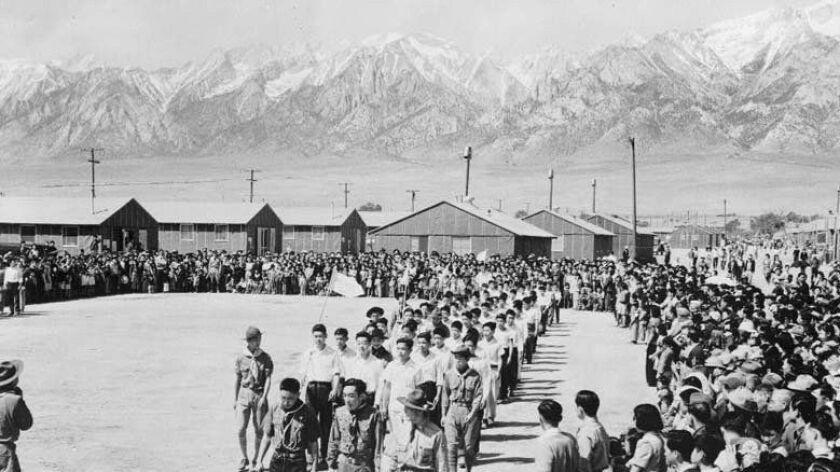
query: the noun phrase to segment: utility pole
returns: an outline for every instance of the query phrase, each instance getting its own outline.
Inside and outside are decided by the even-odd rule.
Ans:
[[[502,199],[498,199],[498,211],[501,212],[502,212]]]
[[[469,184],[470,166],[470,162],[472,158],[472,153],[471,146],[466,146],[463,157],[466,162],[466,169],[465,192],[465,200],[469,195]]]
[[[725,198],[723,201],[723,205],[724,213],[723,211],[724,225],[724,240],[728,239],[727,226],[728,219],[727,210],[727,201]]]
[[[406,192],[411,194],[411,212],[414,213],[415,209],[415,201],[416,195],[419,191],[420,190],[412,189],[408,189],[410,190],[406,190]]]
[[[350,192],[348,188],[350,184],[349,182],[339,183],[340,187],[342,184],[344,187],[343,194],[344,192],[344,208],[346,209],[348,206],[348,195]]]
[[[593,178],[591,183],[592,187],[592,214],[594,215],[596,212],[596,194],[597,180]]]
[[[95,159],[95,154],[98,150],[100,152],[104,150],[101,148],[93,148],[84,149],[80,152],[86,153],[90,153],[90,158],[86,161],[91,164],[91,211],[93,215],[95,212],[95,200],[96,196],[95,191],[95,165],[101,163],[100,161]]]
[[[250,170],[249,168],[250,176],[246,181],[249,181],[250,185],[250,189],[249,200],[250,203],[253,203],[254,193],[254,183],[258,181],[254,178],[255,172],[260,172],[258,171],[260,170],[251,168]]]
[[[631,163],[632,167],[632,182],[633,218],[632,224],[633,234],[633,258],[637,259],[637,248],[636,244],[637,240],[637,208],[636,185],[635,141],[635,138],[632,137],[628,140],[630,141],[632,157]]]
[[[549,203],[548,207],[549,211],[553,211],[553,186],[554,174],[553,167],[549,169],[548,177],[550,184],[549,199]]]

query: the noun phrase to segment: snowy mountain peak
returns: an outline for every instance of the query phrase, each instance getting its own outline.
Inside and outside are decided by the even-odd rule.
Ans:
[[[762,60],[765,65],[769,64],[775,56],[807,40],[815,31],[811,28],[806,12],[791,8],[772,9],[737,19],[723,21],[702,30],[702,35],[707,45],[717,53],[726,65],[736,72],[740,71],[745,65],[756,60],[759,52],[765,51]]]
[[[840,36],[840,0],[824,0],[804,9],[812,28],[818,32],[830,36]]]

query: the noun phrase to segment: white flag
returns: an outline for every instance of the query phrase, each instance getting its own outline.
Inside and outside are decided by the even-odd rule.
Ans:
[[[482,262],[486,261],[487,257],[487,250],[484,250],[477,254],[476,259],[478,261]]]
[[[330,283],[330,289],[335,292],[346,297],[355,297],[363,295],[365,293],[362,287],[352,278],[340,273],[336,269],[332,275]]]

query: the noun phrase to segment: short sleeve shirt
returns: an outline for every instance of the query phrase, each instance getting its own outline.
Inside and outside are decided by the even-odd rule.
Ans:
[[[241,386],[252,390],[259,391],[263,389],[269,377],[272,375],[274,366],[271,357],[264,351],[260,350],[256,356],[251,353],[246,349],[237,356],[235,366],[235,374],[241,378]]]
[[[305,351],[301,360],[302,364],[301,371],[306,382],[331,382],[336,374],[343,375],[343,369],[340,356],[333,348],[327,346],[320,350],[312,348]]]
[[[382,380],[390,383],[390,399],[389,408],[395,408],[402,409],[402,405],[397,402],[397,398],[406,396],[420,384],[416,365],[410,358],[405,364],[395,361],[388,364],[383,373]]]

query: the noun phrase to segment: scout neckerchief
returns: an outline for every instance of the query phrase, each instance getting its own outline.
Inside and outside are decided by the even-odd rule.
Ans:
[[[260,379],[259,374],[260,374],[259,365],[257,361],[257,357],[263,353],[259,347],[253,354],[246,346],[244,351],[245,355],[250,359],[249,369],[249,373],[251,380],[251,386],[255,388],[258,384]]]
[[[303,408],[304,403],[298,400],[298,406],[292,410],[288,411],[283,410],[284,415],[282,425],[283,429],[281,439],[281,446],[287,450],[291,450],[291,441],[292,443],[291,432],[292,420],[295,414]]]

